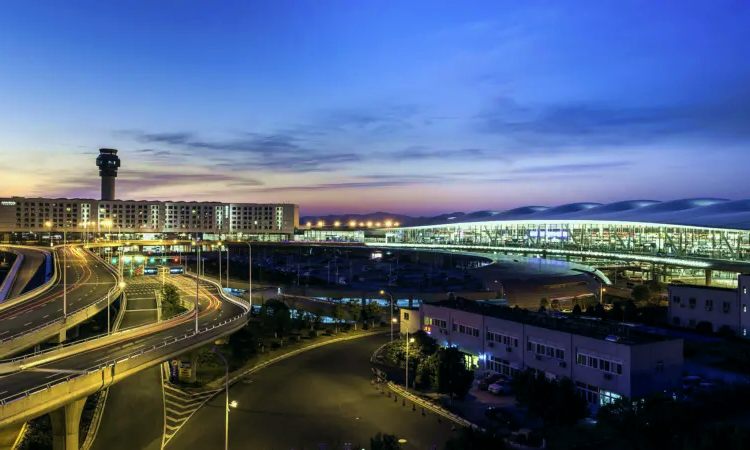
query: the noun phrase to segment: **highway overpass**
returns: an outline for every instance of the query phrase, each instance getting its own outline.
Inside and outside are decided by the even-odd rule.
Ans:
[[[118,286],[118,277],[115,269],[90,252],[80,247],[68,246],[56,248],[54,252],[55,265],[54,284],[38,295],[33,292],[0,304],[0,358],[12,355],[53,338],[65,341],[65,331],[76,326],[102,310],[119,296],[121,290]],[[62,314],[67,311],[67,318]]]
[[[10,252],[16,255],[17,259],[8,275],[0,287],[0,302],[4,302],[18,297],[37,286],[32,286],[32,280],[35,278],[42,267],[52,268],[52,261],[51,250],[35,247],[8,245],[0,246],[0,251]],[[45,281],[47,277],[42,277]]]
[[[244,326],[250,307],[248,303],[221,292],[217,284],[207,281],[201,281],[199,289],[195,280],[187,276],[178,276],[171,279],[186,300],[194,299],[198,290],[200,294],[197,334],[194,311],[161,323],[118,332],[111,336],[87,341],[34,356],[0,363],[0,367],[14,372],[0,378],[0,428],[13,427],[46,413],[52,413],[55,449],[78,449],[78,424],[83,405],[87,396],[142,370],[191,351],[231,333]]]

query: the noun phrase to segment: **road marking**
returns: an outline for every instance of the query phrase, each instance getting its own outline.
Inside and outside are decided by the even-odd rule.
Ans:
[[[8,333],[10,331],[5,331],[1,333],[0,334],[1,335]]]
[[[62,307],[60,310],[59,308],[57,312],[61,312],[62,311]]]
[[[33,322],[29,322],[29,323],[24,324],[24,327],[31,325]]]
[[[45,319],[50,316],[48,315],[47,315],[42,318]]]

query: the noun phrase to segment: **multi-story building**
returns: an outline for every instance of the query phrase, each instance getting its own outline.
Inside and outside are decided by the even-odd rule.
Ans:
[[[710,324],[713,331],[718,331],[723,327],[728,327],[735,335],[747,338],[750,325],[750,318],[747,312],[747,308],[750,301],[747,291],[750,281],[750,275],[738,275],[738,288],[725,288],[697,285],[670,285],[668,289],[669,305],[668,320],[671,325],[689,328],[695,328],[700,322],[706,322]]]
[[[240,239],[291,240],[299,220],[299,206],[292,204],[275,204],[153,201],[33,198],[13,197],[0,199],[0,233],[44,232],[50,229],[59,230],[65,229],[73,233],[93,232],[104,233],[122,233],[132,235],[199,233],[226,235]]]
[[[560,318],[496,305],[489,301],[465,301],[458,299],[429,304],[424,302],[420,308],[422,329],[435,338],[442,346],[454,346],[468,355],[469,362],[481,370],[491,370],[510,375],[529,369],[549,379],[571,378],[589,402],[595,405],[606,404],[617,398],[639,399],[657,392],[674,391],[680,388],[683,371],[683,340],[636,332],[624,325],[572,317]]]

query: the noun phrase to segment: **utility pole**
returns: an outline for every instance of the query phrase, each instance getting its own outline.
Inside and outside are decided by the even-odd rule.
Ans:
[[[199,330],[199,300],[200,278],[200,240],[196,236],[196,249],[197,253],[196,270],[196,291],[195,314],[195,333],[198,334]]]

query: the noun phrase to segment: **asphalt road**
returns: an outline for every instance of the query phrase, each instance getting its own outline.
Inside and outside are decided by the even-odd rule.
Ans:
[[[282,361],[251,375],[252,384],[237,383],[230,390],[230,401],[237,400],[238,406],[230,411],[230,449],[283,450],[318,449],[320,444],[326,444],[325,448],[331,450],[343,448],[344,443],[352,443],[352,449],[370,448],[369,439],[379,432],[393,434],[407,442],[402,445],[405,450],[426,450],[437,444],[439,449],[451,435],[451,424],[445,419],[438,423],[437,416],[428,412],[423,417],[420,408],[413,412],[410,403],[405,406],[382,394],[371,385],[372,374],[369,359],[374,351],[388,339],[384,334],[325,346]],[[224,448],[225,395],[219,395],[196,413],[167,445],[167,449],[220,450]]]
[[[160,365],[142,371],[114,385],[110,388],[99,430],[91,450],[127,450],[131,449],[160,450],[164,428],[163,405]],[[126,289],[127,307],[121,326],[123,328],[138,326],[156,322],[157,318],[154,290],[162,285],[150,277],[141,277],[138,283],[135,278],[130,281]]]
[[[63,250],[56,250],[56,256],[62,263],[65,250],[67,261],[65,286],[61,273],[60,282],[48,292],[38,297],[20,304],[10,309],[0,312],[0,338],[4,339],[13,336],[22,334],[33,328],[62,317],[63,313],[63,290],[67,293],[67,308],[69,313],[93,303],[107,293],[115,284],[116,278],[106,267],[81,248],[67,248]]]
[[[193,317],[186,317],[180,324],[165,330],[154,331],[150,333],[136,331],[116,343],[81,352],[38,367],[45,369],[84,370],[106,362],[122,358],[127,355],[142,348],[146,348],[162,343],[194,330],[195,326]],[[218,291],[213,285],[201,284],[199,327],[208,326],[237,315],[242,311],[240,307],[218,299]],[[6,398],[57,380],[66,378],[66,374],[33,371],[27,370],[22,372],[12,374],[0,378],[0,398]],[[175,276],[170,279],[180,290],[183,295],[195,299],[196,287],[195,280],[182,276]],[[141,364],[142,359],[135,358],[118,364],[122,371]],[[162,354],[166,355],[171,351],[169,346],[151,353],[150,358],[157,358]]]
[[[6,301],[17,297],[28,290],[32,289],[36,286],[29,286],[29,284],[36,274],[39,268],[46,263],[46,253],[32,248],[22,248],[24,249],[15,248],[14,250],[19,251],[23,254],[24,259],[18,271],[13,285],[8,294]]]

